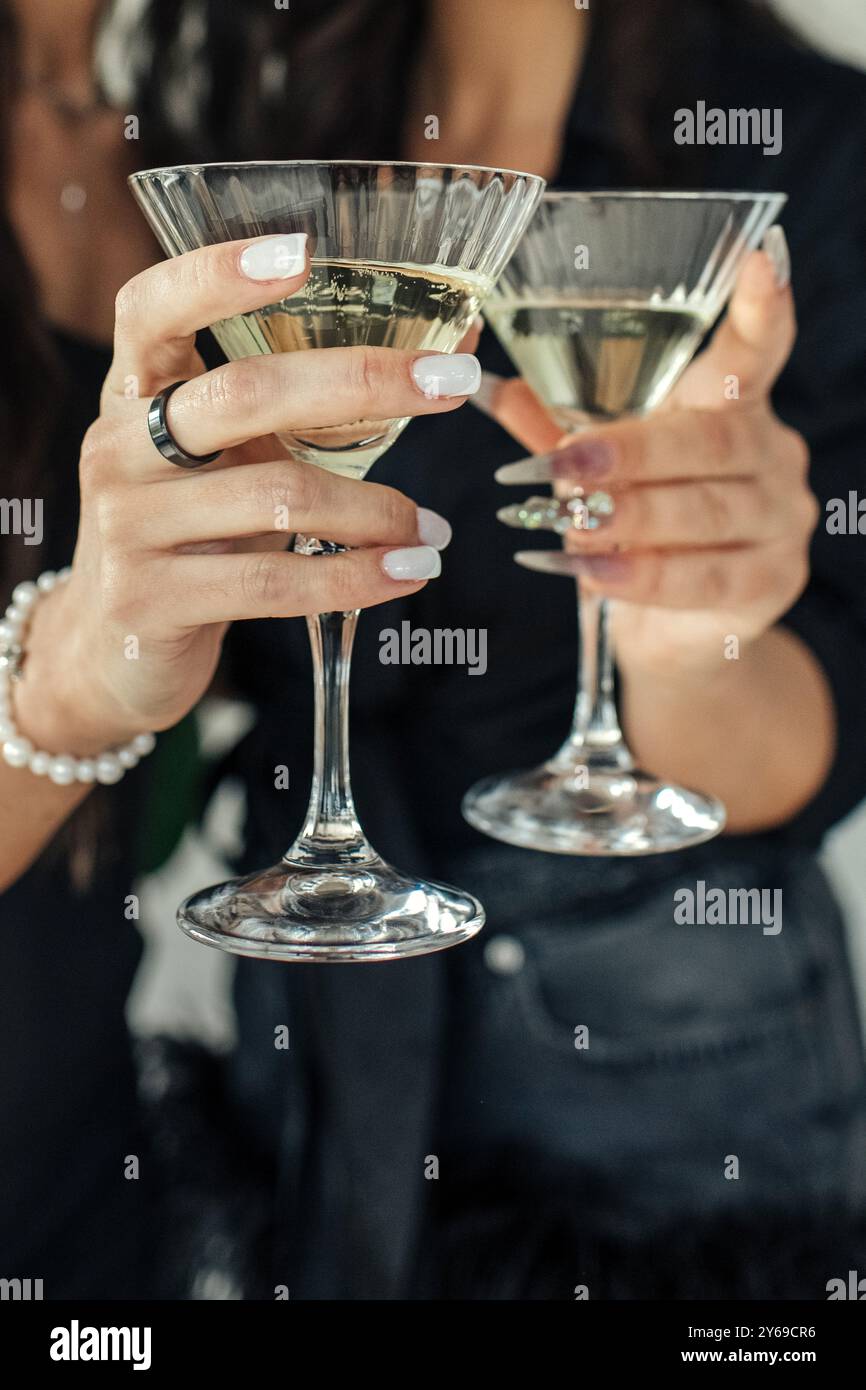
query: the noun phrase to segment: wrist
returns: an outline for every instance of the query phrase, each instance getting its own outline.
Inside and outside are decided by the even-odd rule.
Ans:
[[[59,588],[37,604],[25,641],[25,656],[20,679],[9,685],[11,710],[21,736],[46,753],[87,758],[126,743],[145,729],[118,707],[100,687],[91,667],[93,652],[88,655],[79,627],[70,619],[65,593]]]
[[[725,638],[714,642],[712,649],[689,647],[671,652],[642,653],[636,658],[617,650],[617,669],[623,684],[639,684],[642,691],[648,687],[661,696],[683,699],[698,695],[704,698],[717,693],[720,699],[731,689],[742,690],[743,673],[751,668],[763,641],[770,636],[766,632],[761,638],[727,644]]]

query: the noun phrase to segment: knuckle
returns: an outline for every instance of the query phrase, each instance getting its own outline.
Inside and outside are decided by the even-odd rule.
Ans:
[[[275,513],[279,510],[285,510],[290,522],[300,519],[314,508],[316,497],[321,488],[312,476],[312,468],[301,464],[291,464],[287,467],[276,467],[266,473],[252,486],[252,497],[256,508],[266,514]],[[250,496],[242,477],[238,480],[238,491],[243,490],[244,500]]]
[[[115,297],[115,325],[118,330],[125,331],[138,316],[142,298],[141,276],[136,276],[124,284],[118,291]]]
[[[102,617],[111,624],[127,624],[139,620],[141,585],[133,577],[128,567],[109,551],[101,552],[99,563],[99,583]]]
[[[366,405],[376,402],[381,396],[387,384],[387,371],[385,358],[379,353],[367,346],[351,350],[347,360],[348,387],[354,396]]]
[[[85,490],[89,493],[104,480],[116,457],[119,442],[117,428],[101,417],[91,424],[84,436],[80,447],[79,460],[79,479],[83,495]]]
[[[329,558],[325,563],[329,566],[326,573],[328,601],[336,611],[350,611],[360,606],[359,599],[361,587],[359,569],[355,556],[348,554]]]
[[[392,537],[414,539],[417,528],[417,513],[415,505],[403,494],[396,489],[389,487],[382,487],[374,500],[379,519],[382,536],[388,538]]]
[[[281,552],[261,552],[250,556],[242,572],[242,590],[245,600],[253,606],[276,606],[285,595],[286,581],[286,572]]]
[[[173,263],[174,267],[179,275],[186,292],[198,298],[210,290],[213,282],[213,261],[218,258],[222,248],[209,248],[193,251]]]
[[[126,510],[116,489],[112,488],[102,488],[94,499],[91,511],[100,540],[108,550],[113,550],[118,540],[128,529]]]
[[[264,404],[269,394],[269,372],[261,370],[261,363],[255,359],[243,359],[214,369],[200,378],[203,403],[213,413],[225,416],[232,416],[242,412],[246,414],[254,412]]]
[[[738,571],[737,586],[740,600],[748,603],[757,602],[765,595],[775,582],[775,569],[765,562],[753,562],[742,566]]]
[[[650,605],[660,603],[663,599],[666,585],[665,578],[664,564],[660,556],[656,555],[646,557],[644,565],[644,573],[641,588],[644,602]]]
[[[712,460],[718,464],[727,459],[734,449],[736,428],[734,421],[734,413],[729,411],[707,411],[705,417],[705,436]]]
[[[796,430],[787,426],[782,426],[782,454],[784,462],[796,472],[798,476],[805,478],[808,474],[810,463],[810,451],[806,439]]]
[[[104,440],[105,430],[102,421],[98,420],[88,428],[82,440],[79,456],[79,468],[80,478],[82,482],[91,480],[102,464],[105,453]]]
[[[699,504],[706,517],[708,532],[714,539],[723,542],[730,538],[733,526],[730,499],[724,487],[712,482],[704,481],[699,484]]]
[[[796,518],[798,527],[806,537],[810,537],[819,524],[822,515],[821,506],[817,498],[810,488],[804,486],[797,495],[796,508]]]
[[[724,560],[720,558],[709,558],[705,564],[702,579],[703,600],[711,606],[718,605],[727,599],[729,591],[729,579],[728,568]]]

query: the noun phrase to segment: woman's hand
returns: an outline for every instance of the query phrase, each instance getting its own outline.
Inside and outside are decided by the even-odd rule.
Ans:
[[[71,578],[37,606],[28,640],[25,678],[16,689],[16,714],[22,732],[41,748],[85,755],[146,730],[170,727],[193,706],[211,681],[226,628],[232,620],[299,615],[373,605],[418,590],[440,571],[439,555],[451,536],[447,522],[390,488],[343,478],[287,457],[274,435],[369,418],[386,419],[449,411],[463,403],[478,381],[475,358],[449,358],[448,396],[435,396],[443,359],[434,355],[373,348],[298,352],[248,359],[207,371],[195,348],[195,331],[223,318],[264,306],[298,290],[308,275],[303,236],[221,244],[181,256],[137,275],[118,295],[114,359],[103,390],[100,417],[86,435],[81,456],[81,519]],[[167,419],[178,444],[193,456],[223,450],[218,461],[191,472],[163,460],[150,438],[145,421],[152,396],[179,378],[189,381],[171,396]],[[321,535],[354,548],[345,554],[314,558],[285,552],[293,532]]]
[[[589,591],[619,600],[612,614],[617,660],[624,673],[682,674],[717,671],[732,637],[737,639],[740,656],[788,610],[808,580],[808,544],[820,510],[808,484],[808,451],[804,440],[775,416],[768,395],[790,353],[795,337],[795,317],[782,244],[777,260],[759,251],[745,263],[727,314],[706,351],[689,366],[665,406],[648,418],[607,425],[563,440],[525,384],[508,382],[494,392],[493,408],[500,421],[530,447],[553,453],[503,468],[497,476],[504,482],[553,481],[559,497],[571,496],[576,485],[587,495],[606,493],[614,502],[612,516],[598,515],[595,529],[570,529],[565,536],[566,553],[532,551],[516,556],[527,568],[579,576]]]

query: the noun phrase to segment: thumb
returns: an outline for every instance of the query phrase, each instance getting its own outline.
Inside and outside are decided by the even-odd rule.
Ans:
[[[767,232],[762,250],[749,255],[742,266],[727,312],[708,347],[694,362],[684,375],[671,397],[671,404],[710,409],[723,408],[731,398],[724,389],[729,378],[737,379],[737,399],[758,397],[768,392],[780,374],[789,356],[796,337],[796,321],[793,297],[790,287],[790,264],[786,239],[781,226],[776,225]]]

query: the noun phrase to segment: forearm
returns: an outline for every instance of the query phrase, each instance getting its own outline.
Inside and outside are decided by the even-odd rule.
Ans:
[[[26,870],[56,834],[69,816],[88,794],[88,787],[79,784],[66,787],[57,786],[45,777],[37,777],[27,770],[12,768],[0,760],[0,892],[5,892]]]
[[[626,736],[639,766],[720,798],[728,810],[728,832],[756,832],[779,825],[797,813],[819,790],[829,771],[835,748],[835,714],[832,695],[821,667],[799,637],[783,627],[775,627],[751,645],[739,659],[720,661],[715,671],[629,671],[627,662],[621,665],[621,708]]]

